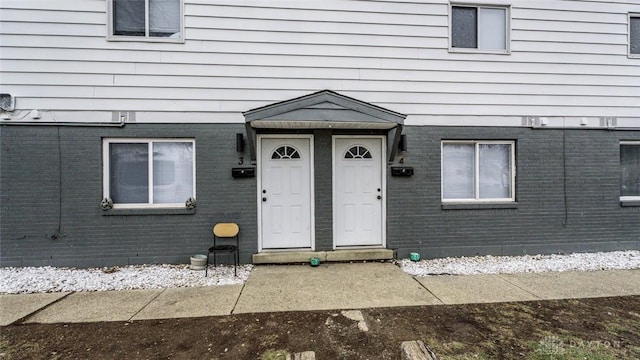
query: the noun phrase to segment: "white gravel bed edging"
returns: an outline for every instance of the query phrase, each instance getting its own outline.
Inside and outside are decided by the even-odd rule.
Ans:
[[[72,268],[40,267],[14,267],[0,268],[0,294],[36,293],[78,291],[99,291],[145,289],[179,287],[190,287],[224,285],[241,284],[246,281],[254,265],[240,265],[237,269],[237,278],[233,273],[233,266],[210,267],[206,278],[204,270],[191,270],[188,265],[133,265],[120,267],[80,269]]]
[[[445,275],[507,274],[576,271],[587,271],[625,269],[640,269],[640,251],[616,251],[614,252],[582,253],[574,253],[566,255],[535,255],[513,256],[486,256],[432,259],[415,262],[408,259],[399,260],[398,264],[407,273],[414,276]]]

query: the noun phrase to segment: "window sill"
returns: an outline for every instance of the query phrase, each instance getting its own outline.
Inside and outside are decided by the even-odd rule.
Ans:
[[[640,199],[636,200],[621,200],[620,203],[621,207],[640,207]]]
[[[178,208],[149,208],[147,209],[111,209],[106,211],[102,211],[102,216],[118,216],[141,215],[192,215],[196,213],[196,209]]]
[[[482,54],[505,55],[510,55],[512,51],[508,50],[490,50],[486,49],[468,48],[449,48],[449,53],[455,53],[478,54]]]
[[[111,36],[107,37],[107,41],[112,42],[130,42],[153,43],[170,43],[183,44],[185,43],[185,39],[181,37],[180,38],[162,37],[157,37],[135,36]]]
[[[518,209],[518,202],[509,202],[507,203],[441,203],[442,210],[471,210],[494,209]]]

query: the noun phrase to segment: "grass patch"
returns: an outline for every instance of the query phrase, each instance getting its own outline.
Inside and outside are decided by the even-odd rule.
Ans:
[[[287,355],[289,355],[289,352],[285,350],[280,349],[276,350],[274,349],[270,349],[263,353],[260,358],[262,360],[286,360]]]
[[[0,339],[0,358],[5,359],[11,359],[17,356],[26,357],[31,357],[31,354],[40,354],[41,348],[38,343],[27,341],[23,341],[13,344],[8,341],[4,339]],[[53,352],[49,354],[49,359],[58,359],[60,358],[59,354]],[[38,358],[34,355],[33,358]]]

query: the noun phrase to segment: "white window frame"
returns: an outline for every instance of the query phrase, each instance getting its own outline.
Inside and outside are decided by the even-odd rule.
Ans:
[[[640,58],[640,53],[632,53],[631,50],[631,20],[632,18],[636,18],[640,19],[640,13],[629,13],[628,16],[628,44],[628,57],[631,58]]]
[[[487,140],[441,140],[441,199],[442,203],[511,203],[515,202],[516,186],[516,182],[515,141]],[[447,144],[459,144],[474,145],[474,198],[452,199],[444,199],[444,146]],[[479,145],[510,145],[510,167],[511,179],[510,196],[507,198],[479,198],[480,184],[480,176],[479,172],[480,156]]]
[[[148,178],[149,184],[149,203],[127,203],[129,204],[117,203],[112,204],[114,209],[137,209],[160,208],[186,208],[186,199],[181,203],[167,203],[153,204],[153,144],[162,142],[171,143],[181,142],[186,143],[191,143],[193,151],[192,178],[192,193],[191,197],[196,198],[196,148],[195,139],[173,138],[103,138],[103,198],[110,198],[110,144],[115,143],[148,144],[149,148]]]
[[[620,201],[640,201],[640,195],[636,196],[624,196],[620,195]],[[622,145],[626,145],[639,146],[640,148],[640,141],[620,141],[620,148]]]
[[[460,53],[477,53],[500,54],[507,55],[511,53],[510,47],[511,19],[511,4],[490,3],[466,1],[468,2],[450,2],[449,7],[449,52]],[[453,47],[453,7],[470,7],[478,9],[482,8],[505,9],[505,49],[494,49],[468,48]],[[481,29],[478,27],[476,32],[480,33]],[[480,16],[480,11],[478,11],[478,16]]]
[[[185,43],[184,10],[184,0],[180,0],[180,36],[176,38],[164,37],[153,37],[149,36],[149,0],[145,0],[145,36],[136,36],[114,35],[114,13],[113,8],[114,0],[106,0],[107,8],[107,41],[125,41],[148,42],[179,43]]]

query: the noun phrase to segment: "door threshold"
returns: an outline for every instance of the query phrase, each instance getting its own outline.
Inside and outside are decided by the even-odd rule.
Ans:
[[[394,251],[390,249],[378,248],[373,248],[369,249],[347,249],[328,251],[295,251],[267,252],[257,253],[252,255],[252,262],[255,264],[276,264],[299,263],[304,263],[309,262],[310,258],[315,257],[319,258],[323,262],[363,261],[380,260],[390,260],[394,258]]]

